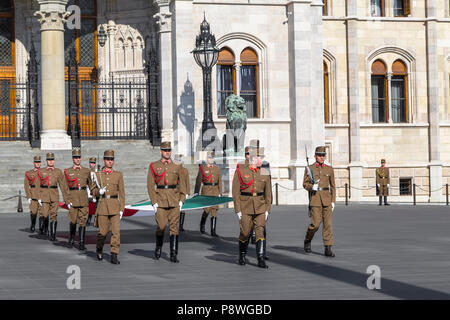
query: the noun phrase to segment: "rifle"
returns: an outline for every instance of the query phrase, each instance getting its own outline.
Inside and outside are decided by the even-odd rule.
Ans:
[[[98,222],[98,212],[100,205],[102,197],[100,196],[96,204],[96,209],[94,221],[94,227],[98,228],[99,227]],[[94,180],[99,190],[101,189],[102,182],[101,180],[101,172],[97,172],[100,174],[99,178],[100,180],[100,185],[97,179],[97,173],[96,171],[93,176],[94,178]]]
[[[314,176],[314,173],[310,170],[309,165],[309,159],[307,155],[307,148],[305,144],[305,153],[307,165],[306,168],[307,177],[308,176],[310,180],[313,185],[316,183]],[[315,191],[308,191],[309,202],[308,205],[308,215],[311,216],[311,206],[310,204],[311,200],[311,196],[315,194]]]

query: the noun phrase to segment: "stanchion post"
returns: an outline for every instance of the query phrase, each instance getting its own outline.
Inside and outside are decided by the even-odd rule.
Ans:
[[[413,187],[413,205],[416,205],[416,185],[414,182]]]
[[[348,185],[349,184],[345,183],[345,205],[348,205]]]
[[[279,205],[278,196],[278,183],[275,184],[276,194],[276,205],[278,206]]]
[[[17,212],[23,212],[22,198],[21,194],[21,190],[19,190],[18,203],[18,207]]]
[[[447,182],[446,187],[446,204],[448,207],[449,203],[449,197],[448,186],[449,186]]]

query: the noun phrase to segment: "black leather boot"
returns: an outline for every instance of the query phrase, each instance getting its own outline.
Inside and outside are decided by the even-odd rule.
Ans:
[[[50,225],[50,240],[52,241],[56,241],[56,235],[57,225],[57,221],[52,221]]]
[[[203,234],[205,234],[205,225],[207,216],[202,215],[201,221],[200,224],[200,232]]]
[[[256,242],[256,234],[254,228],[252,228],[251,233],[251,237],[250,235],[251,240],[251,244],[255,244]]]
[[[335,257],[335,254],[332,252],[331,247],[332,246],[325,246],[325,256],[330,257]]]
[[[39,233],[42,235],[44,235],[44,219],[41,215],[41,217],[39,217]]]
[[[382,196],[379,196],[379,206],[383,205],[382,204]]]
[[[239,240],[239,264],[242,265],[246,265],[246,257],[248,245],[248,241],[244,242],[243,242]]]
[[[114,264],[120,264],[120,260],[119,262],[118,257],[116,253],[111,253],[111,263]]]
[[[311,241],[304,240],[304,250],[306,253],[310,253],[312,252],[311,247]]]
[[[47,237],[49,234],[49,217],[45,217],[47,218],[44,218],[44,233]]]
[[[218,235],[216,233],[216,228],[217,218],[215,217],[211,217],[211,236],[218,237]]]
[[[268,268],[268,267],[265,262],[264,255],[264,244],[265,240],[258,240],[256,244],[256,253],[258,261],[258,267],[263,268]]]
[[[162,247],[164,238],[164,234],[160,235],[156,235],[156,246],[154,254],[155,259],[157,259],[158,260],[161,256]]]
[[[68,244],[73,247],[75,238],[76,230],[76,224],[70,223],[69,228],[69,237]]]
[[[264,238],[265,240],[263,245],[264,247],[264,258],[265,260],[269,260],[269,256],[268,258],[266,248],[267,241],[266,232],[267,226],[265,226],[264,229]]]
[[[183,211],[181,211],[180,214],[179,228],[179,232],[181,232],[185,231],[183,227],[184,226],[185,212]]]
[[[32,232],[36,231],[35,230],[35,227],[37,215],[30,214],[31,223],[30,230]]]
[[[387,196],[384,196],[384,205],[389,206],[387,205],[391,205],[387,203]]]
[[[85,235],[86,227],[81,227],[80,225],[79,230],[79,250],[85,250],[85,245],[84,247],[85,239]]]
[[[171,235],[170,238],[170,261],[174,263],[178,263],[180,261],[177,259],[178,247],[178,235]]]
[[[103,260],[103,247],[99,247],[97,243],[96,252],[97,258],[99,261]]]

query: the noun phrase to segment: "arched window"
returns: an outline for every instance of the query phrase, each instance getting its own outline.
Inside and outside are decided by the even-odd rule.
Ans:
[[[225,101],[228,96],[232,94],[236,94],[236,74],[234,66],[235,62],[235,57],[232,51],[227,48],[223,48],[219,53],[217,65],[217,90],[218,112],[218,116],[225,116],[226,112],[225,107]]]
[[[324,85],[324,109],[325,123],[329,123],[329,80],[328,67],[326,63],[324,62],[323,61]]]
[[[406,16],[410,14],[411,12],[410,0],[394,0],[393,8],[394,10],[394,16],[398,17],[399,16]]]
[[[385,16],[385,0],[371,0],[371,15],[374,16]]]
[[[392,114],[392,121],[397,123],[400,122],[407,122],[408,117],[407,102],[407,69],[405,64],[400,60],[398,60],[393,63],[392,68],[391,88]]]
[[[371,85],[372,107],[372,120],[374,123],[381,122],[387,122],[388,118],[388,107],[387,92],[388,94],[387,70],[386,66],[381,60],[377,60],[372,64],[371,73],[372,71],[371,80]]]
[[[258,117],[259,113],[258,82],[258,58],[256,52],[249,48],[245,48],[242,52],[240,56],[241,63],[240,72],[240,96],[246,101],[247,109],[247,116],[250,118]]]

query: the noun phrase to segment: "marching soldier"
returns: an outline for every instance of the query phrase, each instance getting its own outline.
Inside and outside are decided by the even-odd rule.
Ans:
[[[250,150],[249,166],[244,166],[238,165],[233,178],[232,191],[235,211],[240,221],[239,250],[239,265],[246,265],[246,255],[248,246],[248,242],[251,229],[255,227],[256,237],[256,252],[258,260],[258,266],[262,268],[267,268],[264,257],[265,255],[265,248],[264,244],[265,240],[264,233],[265,224],[269,214],[271,206],[271,186],[269,176],[261,174],[260,168],[264,154],[264,148],[258,148],[255,150]]]
[[[94,176],[97,171],[96,163],[96,159],[95,157],[91,157],[90,159],[89,157],[89,167],[91,180],[94,181]],[[88,193],[89,202],[92,203],[96,203],[98,199],[92,195],[92,194],[89,189],[87,189]],[[91,221],[92,217],[92,214],[89,213],[88,216],[86,223],[86,226],[88,226],[92,225]]]
[[[160,258],[164,239],[164,231],[169,222],[170,236],[170,261],[174,263],[178,263],[177,255],[178,253],[178,231],[180,215],[180,210],[186,198],[187,191],[185,189],[186,184],[184,180],[185,178],[181,171],[182,166],[174,163],[171,159],[171,142],[161,142],[161,160],[150,163],[147,179],[147,183],[149,196],[156,212],[155,217],[157,223],[156,234],[156,246],[154,255],[156,260]]]
[[[125,207],[125,194],[123,174],[119,171],[113,170],[114,160],[114,150],[105,150],[103,159],[104,161],[104,168],[93,176],[95,181],[92,194],[100,198],[97,203],[96,218],[94,225],[99,227],[99,231],[97,237],[96,251],[98,260],[103,260],[103,247],[106,238],[111,228],[111,264],[120,264],[118,257],[120,245],[120,223]]]
[[[72,152],[73,166],[64,170],[64,174],[68,188],[69,202],[68,206],[69,208],[70,232],[68,241],[71,246],[74,244],[77,222],[78,219],[79,229],[79,250],[85,250],[84,242],[85,243],[86,220],[89,213],[89,201],[88,196],[90,193],[89,189],[93,187],[89,169],[81,166],[81,151],[75,148]]]
[[[183,167],[182,164],[182,156],[183,155],[179,154],[174,158],[176,158],[175,163],[181,165],[181,170],[183,177],[184,175],[185,189],[187,193],[186,196],[190,194],[190,188],[189,173],[187,169],[188,168]],[[181,210],[180,214],[179,229],[180,232],[185,231],[183,227],[185,218],[185,212]]]
[[[336,195],[334,172],[333,168],[324,163],[326,154],[326,150],[324,146],[320,146],[315,149],[315,156],[316,162],[305,169],[303,187],[310,192],[310,209],[309,214],[311,219],[311,223],[308,227],[304,242],[304,249],[306,253],[311,253],[311,242],[315,233],[319,228],[323,221],[323,227],[322,231],[323,241],[325,248],[325,256],[330,257],[335,256],[331,249],[333,244],[332,221],[332,213],[335,207]]]
[[[38,177],[40,181],[40,197],[38,201],[42,207],[41,208],[40,212],[44,219],[44,234],[48,234],[49,215],[51,220],[50,225],[50,241],[56,241],[57,219],[57,214],[59,202],[59,198],[58,185],[62,193],[64,202],[69,205],[67,187],[62,171],[59,169],[54,167],[54,153],[47,153],[46,158],[47,165],[45,168],[38,171]]]
[[[40,206],[38,202],[39,198],[39,190],[40,182],[39,184],[38,174],[41,164],[41,160],[40,156],[35,156],[33,164],[34,164],[34,169],[25,172],[24,187],[30,210],[30,214],[31,222],[30,231],[33,232],[35,231],[35,226],[36,222],[37,214],[39,210]],[[39,219],[39,228],[42,234],[43,232],[43,219],[41,216]]]
[[[382,204],[382,197],[384,197],[384,205],[388,206],[389,205],[387,202],[387,197],[389,192],[390,182],[389,169],[385,166],[386,162],[385,159],[381,159],[381,167],[377,168],[376,171],[376,183],[378,188],[379,202],[379,206],[383,205]]]
[[[203,164],[199,166],[198,174],[196,180],[195,189],[194,194],[199,194],[206,196],[222,196],[222,181],[220,168],[216,165],[215,166],[214,157],[215,155],[213,151],[207,151],[207,163]],[[211,212],[211,236],[217,237],[216,230],[218,205],[213,207],[204,208],[200,224],[200,231],[203,235],[205,232],[205,225],[207,217]]]

